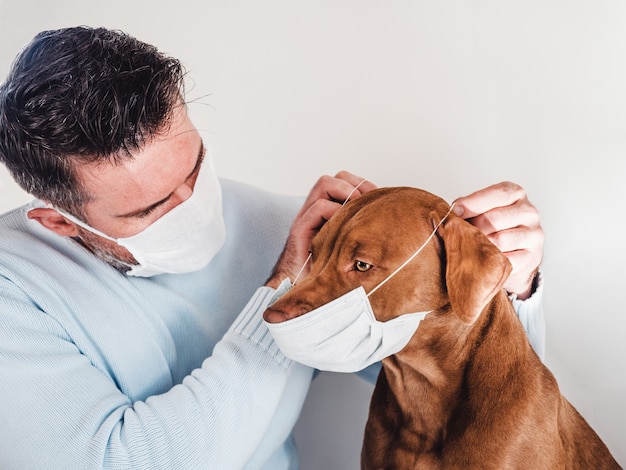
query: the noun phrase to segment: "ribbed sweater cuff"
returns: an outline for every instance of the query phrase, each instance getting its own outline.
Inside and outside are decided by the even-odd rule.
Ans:
[[[232,325],[229,330],[229,332],[240,334],[259,346],[276,359],[277,362],[286,367],[292,362],[280,350],[274,341],[269,331],[262,318],[263,313],[267,308],[272,303],[290,287],[290,282],[283,282],[277,290],[269,287],[259,287]]]

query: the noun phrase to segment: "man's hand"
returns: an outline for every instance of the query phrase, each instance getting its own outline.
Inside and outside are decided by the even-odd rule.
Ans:
[[[333,177],[329,176],[323,176],[317,181],[295,219],[283,251],[266,285],[275,288],[287,277],[294,281],[296,276],[307,260],[311,241],[326,221],[334,215],[348,197],[352,200],[377,187],[374,184],[346,171],[342,171]],[[306,266],[301,276],[308,274],[308,266]]]
[[[519,299],[526,299],[532,294],[533,282],[543,256],[544,233],[541,227],[538,210],[529,201],[523,188],[511,182],[503,182],[488,187],[456,200],[454,210],[457,215],[467,220],[481,230],[509,259],[513,269],[504,287],[511,294],[516,294]]]

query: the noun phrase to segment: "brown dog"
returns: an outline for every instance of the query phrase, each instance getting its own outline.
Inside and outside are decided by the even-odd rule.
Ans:
[[[508,260],[485,236],[467,222],[450,214],[421,253],[369,298],[378,321],[385,321],[407,312],[434,310],[422,322],[408,344],[398,353],[385,359],[372,398],[362,452],[362,467],[366,469],[487,469],[612,469],[620,467],[598,436],[560,392],[556,380],[534,352],[507,296],[502,287],[511,269]],[[428,237],[437,223],[448,213],[449,204],[432,194],[414,188],[385,188],[370,192],[343,207],[322,229],[312,242],[313,259],[310,274],[275,303],[263,314],[266,321],[276,323],[302,315],[361,285],[368,292],[407,259]]]

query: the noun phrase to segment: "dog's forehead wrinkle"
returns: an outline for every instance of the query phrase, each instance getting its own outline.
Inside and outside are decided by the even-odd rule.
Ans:
[[[419,228],[411,224],[395,224],[381,223],[377,217],[371,224],[352,225],[347,227],[343,239],[337,240],[338,244],[342,245],[353,255],[368,255],[380,261],[396,261],[401,260],[410,255],[430,234],[426,227]]]
[[[346,243],[346,251],[352,259],[364,261],[372,263],[373,262],[380,263],[385,259],[386,249],[385,243],[381,239],[374,237],[365,237],[361,238],[349,238]]]

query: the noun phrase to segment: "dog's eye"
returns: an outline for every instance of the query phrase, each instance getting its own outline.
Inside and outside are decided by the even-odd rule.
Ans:
[[[369,270],[372,266],[372,265],[362,261],[357,260],[354,265],[354,270],[361,272],[364,272]]]

